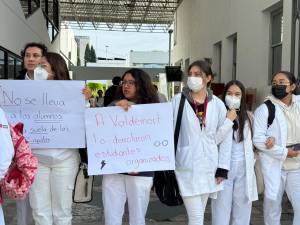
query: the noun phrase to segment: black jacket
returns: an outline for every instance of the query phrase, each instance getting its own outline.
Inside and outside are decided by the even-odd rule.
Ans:
[[[24,69],[20,71],[19,70],[19,74],[18,77],[17,75],[15,79],[20,80],[25,80],[26,75],[27,71],[28,70]]]
[[[116,90],[117,92],[118,85],[114,85],[110,87],[106,90],[104,98],[104,107],[108,106],[109,104],[115,100]]]

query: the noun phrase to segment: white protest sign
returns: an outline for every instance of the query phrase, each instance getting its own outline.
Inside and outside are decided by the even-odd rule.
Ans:
[[[85,99],[81,92],[85,85],[84,81],[55,81],[49,80],[45,81],[15,80],[0,80],[0,107],[5,111],[7,119],[11,123],[15,123],[20,122],[24,123],[24,135],[30,144],[32,148],[74,148],[85,147],[85,130],[84,121]]]
[[[129,109],[127,113],[121,107],[114,107],[87,109],[85,115],[87,134],[88,160],[89,158],[88,171],[89,175],[110,174],[128,172],[156,171],[159,170],[174,170],[175,166],[174,151],[174,141],[172,107],[170,103],[161,103],[157,104],[132,105]]]

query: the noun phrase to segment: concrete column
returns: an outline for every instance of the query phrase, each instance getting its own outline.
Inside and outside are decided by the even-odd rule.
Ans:
[[[282,70],[286,70],[288,71],[290,70],[291,54],[291,41],[292,21],[292,1],[283,1],[283,34],[282,53]]]

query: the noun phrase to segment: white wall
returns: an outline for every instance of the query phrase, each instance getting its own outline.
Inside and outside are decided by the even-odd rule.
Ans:
[[[68,26],[66,22],[60,27],[62,28],[60,32],[60,51],[63,52],[64,55],[69,58],[69,52],[71,52],[71,57],[69,60],[74,64],[72,65],[77,65],[77,42],[76,44],[74,33],[72,29],[68,28]]]
[[[90,40],[91,39],[87,36],[76,36],[75,39],[76,40],[78,44],[77,51],[79,51],[79,55],[80,61],[81,66],[84,66],[85,62],[84,58],[85,54],[86,45],[89,44]]]
[[[221,0],[183,0],[177,11],[177,24],[174,26],[178,29],[173,35],[177,34],[176,43],[173,47],[172,54],[172,63],[190,58],[190,62],[206,57],[211,58],[215,58],[216,53],[213,45],[220,41],[222,42],[221,78],[219,78],[221,82],[227,82],[232,79],[232,43],[230,36],[237,33],[237,79],[243,82],[246,87],[257,87],[258,102],[261,102],[269,90],[268,84],[269,68],[270,36],[270,12],[280,4],[278,0]],[[290,69],[291,27],[292,1],[287,0],[283,2],[283,14],[284,18],[283,31],[282,60],[282,69]]]
[[[128,67],[128,64],[126,60],[97,60],[97,62],[95,63],[88,62],[87,65],[87,67]]]
[[[42,12],[39,8],[36,12],[26,19],[24,14],[19,0],[0,0],[0,25],[1,29],[0,40],[0,46],[4,47],[14,53],[19,55],[25,44],[29,42],[39,42],[43,43],[48,46],[49,50],[52,51],[59,52],[60,47],[59,42],[59,34],[53,43],[51,45],[46,26],[46,22]]]
[[[160,64],[167,65],[168,63],[168,59],[169,55],[168,52],[160,51],[135,51],[131,50],[129,53],[129,61],[130,65],[137,64]]]
[[[82,67],[73,67],[71,68],[73,72],[73,79],[76,80],[111,80],[115,76],[122,76],[126,71],[130,69],[131,68],[125,67],[84,67],[80,66]],[[158,76],[160,73],[164,73],[164,69],[162,68],[140,68],[142,69],[147,73],[148,73],[152,80],[153,81],[158,81]]]

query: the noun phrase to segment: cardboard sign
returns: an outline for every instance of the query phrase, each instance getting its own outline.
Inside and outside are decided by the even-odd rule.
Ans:
[[[49,80],[45,81],[15,80],[0,80],[0,107],[5,111],[7,119],[11,123],[15,123],[20,122],[24,123],[24,135],[30,144],[32,148],[74,148],[85,147],[85,129],[84,122],[85,100],[81,91],[85,85],[84,81],[55,81]]]
[[[87,140],[89,165],[88,166],[88,172],[90,175],[105,174],[110,174],[128,172],[157,171],[155,170],[174,170],[175,166],[174,151],[174,143],[173,124],[172,107],[170,103],[162,103],[158,104],[154,104],[132,105],[126,113],[121,107],[114,107],[87,109],[85,119],[86,117]]]

